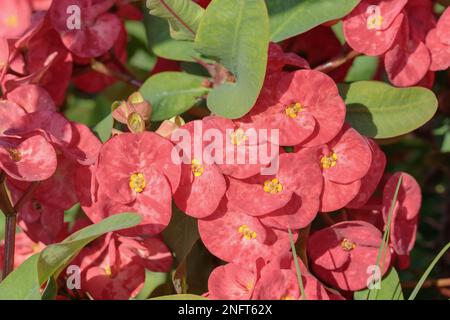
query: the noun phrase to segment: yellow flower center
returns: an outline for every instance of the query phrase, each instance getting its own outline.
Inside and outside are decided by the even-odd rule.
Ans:
[[[11,15],[7,17],[6,16],[5,23],[8,27],[16,27],[18,24],[18,19],[16,15]]]
[[[253,281],[252,283],[251,281],[246,284],[246,289],[249,291],[253,289],[253,284],[254,286]]]
[[[376,14],[367,19],[367,27],[369,30],[380,29],[382,25],[383,21],[383,17],[380,15],[376,15]]]
[[[191,162],[191,169],[195,177],[199,177],[204,173],[205,169],[204,167],[199,160],[195,159],[194,158]]]
[[[130,180],[129,184],[131,189],[138,193],[139,193],[143,192],[146,186],[146,182],[145,177],[142,173],[135,173],[130,176]]]
[[[106,275],[111,278],[112,278],[112,270],[109,264],[104,267],[104,271],[105,275]]]
[[[240,128],[231,133],[231,141],[233,145],[239,145],[243,143],[247,140],[248,140],[248,136],[246,135],[244,130],[241,128]]]
[[[276,194],[281,192],[283,188],[281,184],[278,179],[275,178],[271,180],[266,180],[264,183],[264,191],[271,194]]]
[[[320,161],[323,169],[328,169],[335,166],[337,163],[337,161],[338,157],[336,153],[333,152],[327,156],[323,156]]]
[[[294,298],[292,296],[288,295],[284,295],[280,297],[280,300],[294,300]]]
[[[257,236],[256,232],[252,230],[246,225],[242,225],[238,228],[238,232],[243,235],[243,237],[247,240],[255,239]]]
[[[38,243],[34,243],[32,246],[32,251],[33,253],[37,253],[41,251],[40,246]]]
[[[20,162],[18,161],[22,160],[22,156],[19,150],[18,150],[14,148],[8,148],[7,150],[11,159],[15,162]]]
[[[300,103],[296,102],[289,105],[285,107],[285,113],[288,117],[292,118],[296,118],[298,115],[303,109],[302,105]]]
[[[356,248],[356,244],[345,238],[344,238],[341,243],[341,248],[345,251],[350,251]]]

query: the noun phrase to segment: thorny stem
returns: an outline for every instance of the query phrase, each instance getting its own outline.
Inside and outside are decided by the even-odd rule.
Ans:
[[[338,56],[330,60],[325,63],[320,65],[313,69],[315,70],[327,73],[341,66],[349,61],[354,58],[360,55],[361,54],[351,49],[348,45],[344,45],[343,52]]]

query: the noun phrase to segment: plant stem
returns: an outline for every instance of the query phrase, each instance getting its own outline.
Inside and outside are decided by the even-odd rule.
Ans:
[[[319,71],[326,73],[327,73],[341,66],[352,59],[360,55],[361,54],[353,50],[347,45],[345,45],[342,53],[338,56],[332,59],[327,62],[316,67],[316,68],[313,69]]]
[[[2,276],[2,280],[6,278],[13,269],[14,265],[15,242],[16,228],[16,214],[12,215],[6,215],[5,224],[5,237],[4,256],[3,271]]]
[[[110,69],[107,65],[97,60],[93,60],[91,64],[91,66],[92,70],[96,71],[102,74],[113,77],[126,83],[137,88],[139,88],[142,86],[143,82],[137,79],[128,73],[124,73],[120,71]]]

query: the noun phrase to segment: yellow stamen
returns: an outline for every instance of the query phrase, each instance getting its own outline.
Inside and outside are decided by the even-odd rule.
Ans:
[[[264,183],[264,191],[271,194],[275,194],[280,193],[283,189],[282,184],[280,183],[278,179],[275,178],[271,180],[266,180]]]
[[[130,176],[130,180],[129,184],[131,189],[138,193],[139,193],[143,192],[146,186],[146,182],[145,177],[142,173],[135,173]]]
[[[356,248],[356,244],[345,238],[344,238],[341,243],[341,248],[346,251],[350,251]]]
[[[293,103],[287,106],[286,107],[285,112],[288,117],[292,118],[296,118],[298,115],[303,109],[302,105],[300,103],[296,102],[297,103]]]
[[[32,246],[32,251],[33,253],[37,253],[41,251],[40,246],[38,243],[34,243]]]
[[[8,27],[16,27],[18,24],[18,19],[16,15],[11,15],[7,17],[6,16],[5,23]]]
[[[284,296],[280,297],[280,300],[294,300],[294,298],[292,296],[288,295],[282,295]]]
[[[14,148],[8,148],[7,150],[11,159],[15,162],[20,162],[18,161],[22,160],[22,156],[19,150],[18,150]]]
[[[369,30],[380,29],[382,25],[383,21],[383,17],[380,15],[374,15],[368,19],[367,22],[367,27]]]
[[[248,291],[252,290],[254,285],[253,282],[249,281],[251,282],[249,282],[246,284],[246,288]]]
[[[323,156],[320,161],[323,169],[328,169],[335,166],[337,163],[337,161],[338,157],[336,153],[333,152],[327,156]]]
[[[249,139],[248,138],[248,137],[243,129],[240,128],[231,133],[231,141],[233,145],[240,145]]]
[[[111,278],[112,278],[112,271],[110,265],[106,265],[104,268],[105,275],[106,275]]]
[[[252,230],[246,225],[242,225],[238,228],[238,232],[243,235],[243,237],[247,240],[255,239],[257,236],[256,232]]]
[[[194,158],[191,162],[191,169],[195,177],[199,177],[204,173],[205,169],[204,167],[199,160],[195,159]]]

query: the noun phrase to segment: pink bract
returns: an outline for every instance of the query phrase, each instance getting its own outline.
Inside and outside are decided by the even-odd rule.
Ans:
[[[117,16],[107,12],[116,0],[108,0],[92,2],[88,0],[60,0],[54,1],[50,11],[50,15],[53,26],[59,33],[64,44],[69,50],[78,56],[88,58],[98,57],[104,54],[113,47],[119,35],[121,23]],[[68,17],[67,8],[72,5],[77,5],[80,9],[81,17],[81,29],[69,29],[67,23]]]
[[[1,5],[2,7],[0,13],[0,37],[7,38],[18,38],[27,30],[31,23],[31,7],[29,1],[25,0],[4,0]]]
[[[344,290],[349,290],[354,291],[363,289],[367,287],[367,281],[368,277],[367,268],[372,265],[376,265],[379,249],[382,242],[382,235],[380,231],[372,225],[362,221],[354,221],[352,222],[342,222],[316,232],[308,239],[308,254],[311,259],[311,263],[312,271],[316,274],[319,279],[332,286]],[[381,274],[383,274],[388,270],[390,263],[390,255],[389,250],[385,250],[386,254]]]
[[[204,219],[199,220],[198,225],[200,236],[207,249],[213,254],[224,261],[247,265],[262,257],[266,261],[270,260],[280,252],[285,252],[290,246],[288,234],[287,232],[263,226],[258,218],[250,216],[240,210],[229,207],[224,200],[216,212],[212,215]]]

